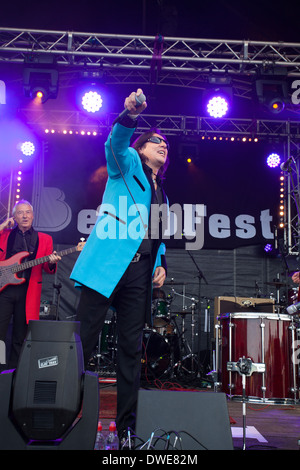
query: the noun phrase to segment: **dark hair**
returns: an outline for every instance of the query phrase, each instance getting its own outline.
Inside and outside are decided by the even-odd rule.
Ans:
[[[142,161],[142,162],[147,163],[147,160],[143,153],[141,149],[147,142],[150,137],[155,134],[160,134],[163,139],[167,140],[165,136],[158,129],[154,128],[153,128],[148,131],[142,134],[133,142],[132,146],[138,153]],[[167,169],[169,165],[169,157],[167,154],[167,158],[163,166],[159,169],[158,174],[162,180],[163,178],[164,180],[164,176]]]

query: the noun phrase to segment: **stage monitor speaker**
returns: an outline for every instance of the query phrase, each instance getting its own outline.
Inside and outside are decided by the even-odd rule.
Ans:
[[[26,445],[30,448],[34,448],[35,442],[37,446],[51,447],[87,449],[93,449],[97,430],[99,411],[99,395],[98,376],[84,372],[82,347],[79,334],[80,322],[42,321],[30,321],[26,338],[21,353],[17,369],[11,375],[11,385],[9,381],[9,375],[4,374],[0,375],[1,385],[7,396],[7,404],[2,406],[0,415],[9,417]],[[7,448],[13,447],[13,434],[7,438]],[[1,447],[7,436],[2,436]],[[9,423],[7,429],[12,429]],[[83,419],[79,418],[81,413]]]
[[[136,432],[135,449],[152,450],[174,450],[174,446],[178,450],[233,450],[233,444],[227,405],[226,395],[222,393],[206,392],[146,390],[140,390],[138,397]]]

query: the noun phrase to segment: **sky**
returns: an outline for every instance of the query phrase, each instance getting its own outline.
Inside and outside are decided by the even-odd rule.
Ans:
[[[2,2],[0,13],[0,27],[84,32],[116,34],[143,35],[153,35],[160,34],[164,36],[175,37],[258,40],[267,41],[300,42],[299,23],[300,6],[289,0],[284,2],[284,7],[266,0],[237,1],[221,0],[208,1],[194,0],[98,0],[74,1],[66,0],[41,1],[32,0],[28,2]]]

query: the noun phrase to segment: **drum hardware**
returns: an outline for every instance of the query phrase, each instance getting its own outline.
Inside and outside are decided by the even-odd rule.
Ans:
[[[170,359],[170,345],[163,336],[162,336],[153,329],[144,329],[143,334],[143,340],[142,344],[143,348],[142,361],[142,376],[148,379],[150,374],[152,378],[157,379],[161,378],[166,371],[169,365]]]
[[[60,303],[61,291],[62,285],[61,283],[57,284],[53,283],[53,286],[56,291],[57,296],[56,309],[56,320],[58,320],[59,309]]]
[[[231,372],[237,372],[241,375],[242,379],[242,388],[243,392],[242,396],[243,400],[242,399],[243,415],[243,450],[247,449],[246,448],[246,404],[247,400],[246,391],[246,377],[250,377],[253,372],[264,373],[265,371],[265,363],[255,363],[249,358],[242,357],[244,358],[239,358],[239,362],[227,362],[227,370]]]
[[[183,358],[174,365],[177,375],[188,375],[193,376],[197,374],[198,370],[198,357],[193,353],[194,349],[195,328],[195,324],[196,308],[197,302],[194,297],[189,297],[183,293],[176,292],[174,288],[171,289],[173,294],[183,298],[183,311],[180,312],[176,312],[176,315],[180,315],[182,318],[181,328],[181,332],[179,336],[180,342],[180,357]],[[185,314],[191,314],[191,346],[185,336],[186,331],[185,324]],[[186,299],[191,301],[190,307],[185,306]]]
[[[216,391],[221,390],[229,395],[230,399],[240,399],[242,394],[240,381],[232,374],[233,370],[227,367],[227,363],[234,364],[237,357],[250,357],[254,364],[265,364],[265,371],[249,380],[246,385],[247,389],[248,402],[263,402],[283,404],[294,403],[299,401],[298,390],[299,371],[292,359],[292,348],[295,343],[296,328],[292,317],[288,315],[269,313],[242,312],[238,313],[223,314],[218,317],[219,323],[216,327],[216,373],[214,386]]]
[[[95,354],[92,357],[89,362],[90,366],[93,366],[93,370],[97,373],[104,375],[115,375],[116,371],[116,353],[117,349],[116,326],[116,317],[114,313],[111,320],[105,320],[103,327],[98,337],[98,342]]]

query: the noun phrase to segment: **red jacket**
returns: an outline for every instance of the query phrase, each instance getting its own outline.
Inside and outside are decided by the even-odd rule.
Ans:
[[[56,272],[56,267],[52,272],[49,268],[48,262],[32,267],[28,287],[26,298],[26,319],[27,323],[31,320],[39,320],[40,305],[42,286],[42,273],[43,269],[46,273],[53,274]],[[51,236],[40,232],[38,232],[38,240],[39,240],[37,253],[36,255],[36,259],[52,254],[53,250],[53,241]],[[11,229],[4,229],[0,234],[0,261],[4,261],[6,257],[7,244]]]

